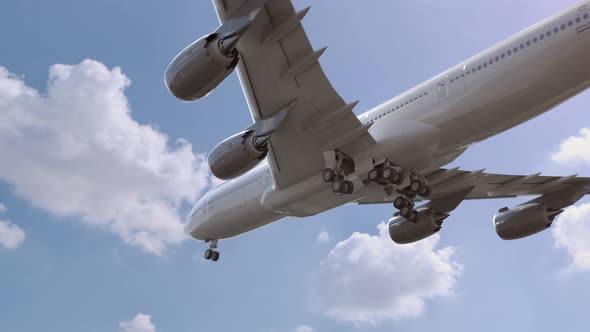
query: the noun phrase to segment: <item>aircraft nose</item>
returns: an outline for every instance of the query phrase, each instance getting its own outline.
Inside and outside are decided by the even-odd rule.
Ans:
[[[185,226],[184,230],[187,235],[195,239],[200,240],[207,240],[208,238],[206,234],[205,220],[200,216],[195,215],[190,218],[189,222]]]

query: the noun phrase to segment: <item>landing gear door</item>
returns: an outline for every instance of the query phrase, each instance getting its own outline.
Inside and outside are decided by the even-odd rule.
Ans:
[[[436,81],[436,88],[435,93],[437,103],[438,102],[442,101],[448,98],[449,96],[448,76],[445,76]]]

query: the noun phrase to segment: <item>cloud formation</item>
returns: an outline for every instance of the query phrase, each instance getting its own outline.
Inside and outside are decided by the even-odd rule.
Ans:
[[[151,126],[139,124],[131,116],[131,110],[124,92],[131,82],[118,68],[110,69],[98,62],[87,60],[77,65],[55,65],[50,68],[46,92],[40,92],[26,85],[23,80],[0,66],[0,149],[3,153],[3,160],[0,164],[0,179],[13,186],[15,194],[57,217],[70,217],[117,234],[127,243],[139,247],[148,252],[160,254],[170,245],[183,241],[184,237],[179,209],[184,202],[192,202],[207,184],[209,175],[203,156],[193,153],[191,144],[183,140],[171,144],[167,136]]]
[[[330,235],[327,231],[321,231],[318,235],[317,240],[316,238],[317,243],[324,244],[322,243],[327,243],[331,240]]]
[[[10,250],[18,248],[25,238],[25,233],[22,229],[8,221],[4,220],[0,220],[0,246]],[[0,202],[0,215],[6,212],[6,208],[4,204]]]
[[[293,330],[296,332],[312,332],[314,331],[312,327],[306,325],[302,325],[297,327]]]
[[[462,268],[453,258],[454,249],[450,247],[437,249],[440,238],[436,235],[416,243],[408,245],[397,245],[390,239],[386,224],[381,222],[378,235],[355,233],[334,247],[323,264],[320,274],[320,281],[316,295],[319,307],[323,309],[328,316],[341,321],[375,324],[384,320],[397,320],[419,316],[424,310],[426,300],[451,295],[456,284],[458,276],[462,273]]]
[[[590,203],[577,206],[573,206],[567,209],[559,218],[552,229],[556,247],[566,249],[572,259],[571,268],[575,271],[590,271],[590,241],[587,240],[590,239]]]
[[[561,143],[559,151],[552,155],[553,160],[560,163],[581,162],[585,163],[590,166],[590,128],[585,128],[580,130],[579,135],[570,137]]]
[[[156,332],[156,327],[151,321],[151,316],[141,313],[137,315],[133,319],[129,321],[125,321],[120,323],[120,332]]]

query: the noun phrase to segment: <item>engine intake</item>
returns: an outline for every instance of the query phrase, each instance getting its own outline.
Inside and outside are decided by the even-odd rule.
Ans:
[[[166,70],[165,79],[166,85],[171,94],[177,98],[184,101],[189,102],[195,101],[207,95],[212,91],[232,73],[239,61],[238,53],[235,46],[240,37],[234,35],[224,36],[217,33],[213,33],[196,41],[179,53],[170,64]]]
[[[504,208],[500,210],[498,214],[494,216],[493,222],[497,233],[502,240],[511,240],[518,239],[532,235],[542,231],[550,227],[553,220],[563,210],[558,210],[554,211],[547,209],[545,205],[537,203],[530,203],[517,206],[513,208]]]
[[[439,214],[428,207],[427,209],[418,210],[418,221],[412,222],[403,217],[399,216],[393,218],[389,220],[388,226],[390,237],[395,243],[402,244],[407,244],[419,241],[432,235],[439,232],[441,230],[443,222],[449,215],[447,214]]]

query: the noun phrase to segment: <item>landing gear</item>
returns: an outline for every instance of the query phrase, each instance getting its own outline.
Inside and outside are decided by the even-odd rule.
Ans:
[[[412,222],[416,222],[418,218],[418,213],[414,209],[414,202],[409,198],[405,196],[398,196],[394,201],[394,207],[400,211],[400,215],[408,220]]]
[[[373,182],[378,183],[384,186],[397,185],[401,184],[403,182],[403,178],[401,169],[392,166],[389,161],[385,161],[385,163],[380,165],[375,166],[368,174],[368,179]]]
[[[430,187],[426,182],[424,178],[412,173],[410,175],[411,180],[410,182],[410,186],[405,189],[404,191],[411,193],[411,194],[420,196],[424,198],[428,198],[431,195],[432,191]]]
[[[210,248],[205,251],[204,257],[206,260],[210,260],[214,262],[218,261],[220,257],[220,253],[219,252],[215,250],[218,246],[218,240],[210,240]]]
[[[351,159],[349,157],[338,151],[337,150],[335,156],[336,162],[334,168],[335,169],[327,168],[322,172],[322,177],[323,181],[327,183],[331,183],[331,187],[333,192],[337,194],[346,195],[352,194],[354,191],[354,185],[351,181],[345,180],[346,175],[351,172],[349,170],[347,174],[346,169],[350,168]]]

